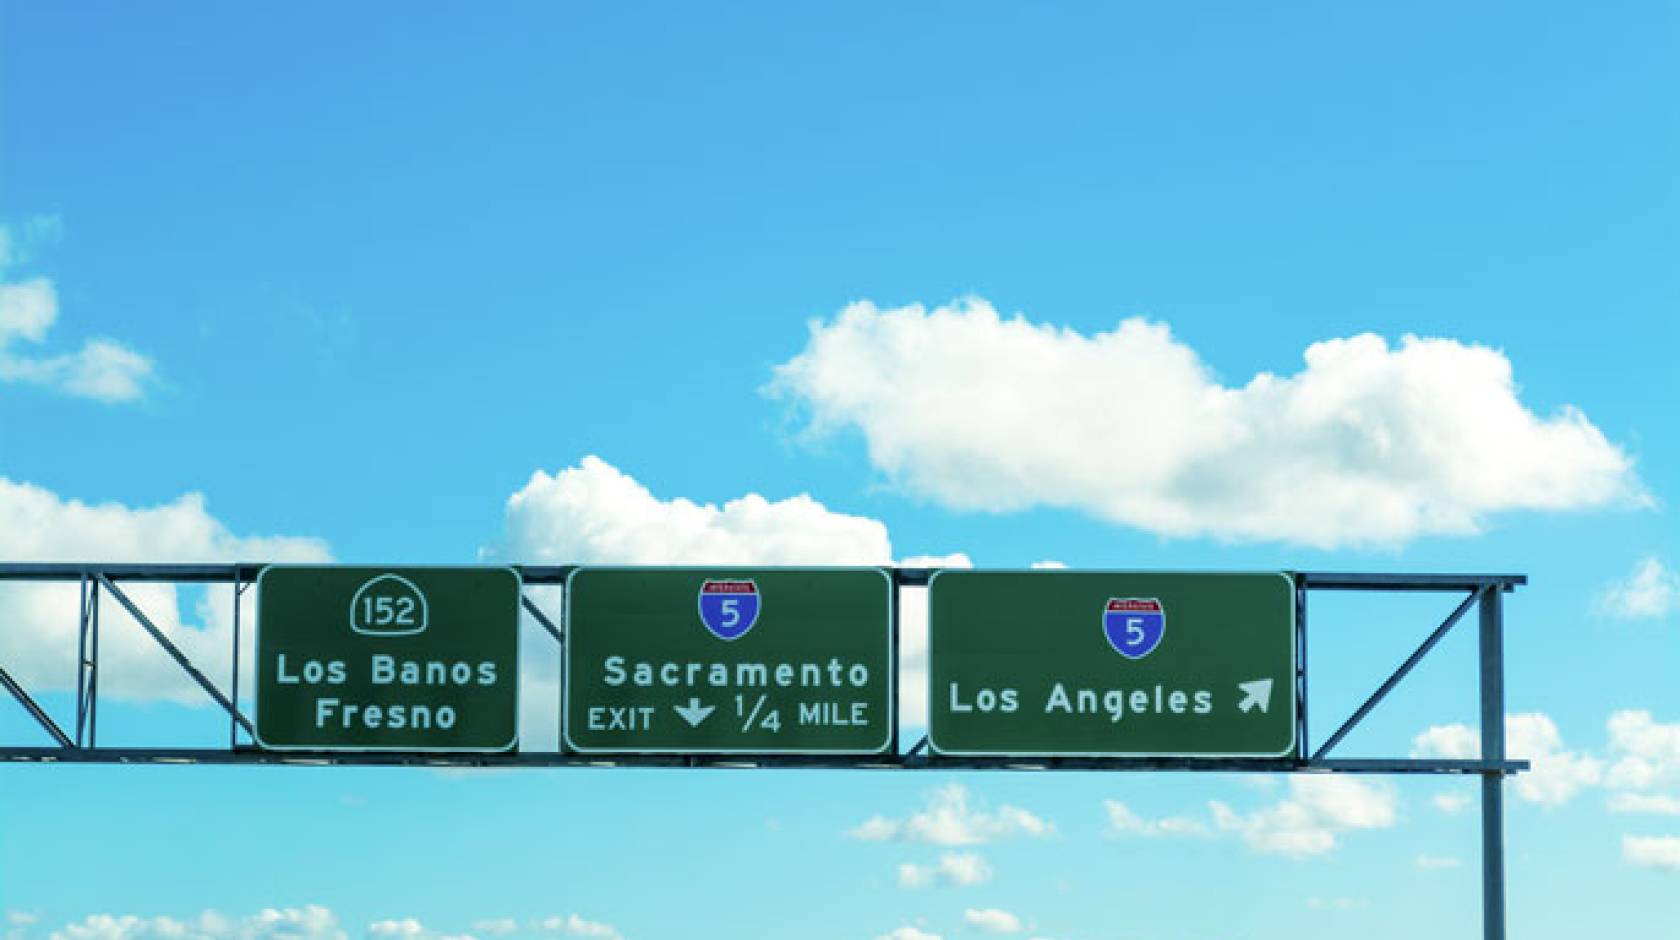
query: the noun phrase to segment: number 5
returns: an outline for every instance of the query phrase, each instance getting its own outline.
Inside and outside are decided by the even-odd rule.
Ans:
[[[1126,646],[1139,646],[1146,640],[1146,635],[1142,625],[1144,619],[1137,617],[1127,617],[1126,622]]]
[[[723,628],[732,628],[739,622],[740,616],[738,608],[739,602],[737,598],[726,598],[720,603],[724,616]]]

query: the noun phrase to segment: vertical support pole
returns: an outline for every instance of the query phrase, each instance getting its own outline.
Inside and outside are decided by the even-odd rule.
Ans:
[[[90,662],[88,658],[89,618],[89,579],[84,568],[79,583],[77,681],[74,737],[76,746],[81,747],[84,743],[84,732],[88,711],[87,694]]]
[[[1306,663],[1307,659],[1307,610],[1308,590],[1300,576],[1295,575],[1296,674],[1297,716],[1297,760],[1305,761],[1312,752],[1309,740]]]
[[[900,602],[903,590],[898,571],[895,567],[887,571],[890,588],[890,641],[892,653],[892,667],[889,674],[890,728],[888,754],[898,755],[901,746],[899,717],[903,709],[899,679],[901,669]]]
[[[100,585],[98,579],[92,579],[89,586],[90,658],[87,702],[88,710],[88,726],[86,746],[91,748],[96,746],[99,658],[99,635],[100,629],[99,612]]]
[[[242,593],[244,589],[241,579],[239,566],[236,562],[233,566],[232,615],[231,697],[233,708],[230,718],[230,749],[238,747],[238,722],[237,717],[239,706],[239,667]]]
[[[1481,757],[1484,762],[1503,761],[1505,757],[1504,700],[1502,648],[1502,589],[1496,586],[1483,592],[1480,603],[1480,691]],[[1481,797],[1484,940],[1506,940],[1503,826],[1503,773],[1485,770],[1481,776]]]

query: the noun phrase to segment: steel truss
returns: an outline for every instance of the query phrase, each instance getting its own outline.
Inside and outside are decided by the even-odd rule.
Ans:
[[[906,752],[869,757],[620,755],[606,758],[547,750],[484,754],[267,751],[255,745],[252,723],[240,709],[239,654],[242,635],[240,600],[265,565],[252,563],[198,564],[0,563],[0,582],[73,583],[79,584],[77,676],[74,724],[67,732],[0,663],[0,684],[56,743],[53,747],[0,746],[0,762],[147,764],[236,764],[487,767],[829,768],[890,770],[1163,771],[1477,775],[1481,780],[1484,939],[1497,940],[1505,936],[1502,778],[1529,769],[1528,761],[1509,759],[1505,751],[1502,596],[1528,581],[1524,575],[1405,574],[1294,572],[1298,655],[1296,664],[1297,746],[1294,755],[1273,759],[1077,758],[952,758],[929,753],[925,736]],[[1459,592],[1465,596],[1402,664],[1315,750],[1308,737],[1306,652],[1308,600],[1312,592]],[[97,744],[101,599],[107,596],[122,608],[230,719],[227,748],[104,748]],[[1481,757],[1471,760],[1413,759],[1338,759],[1328,756],[1474,607],[1478,610]],[[233,587],[230,691],[226,694],[159,629],[119,585],[128,583],[229,584]],[[525,586],[560,586],[577,566],[517,566]],[[521,606],[558,645],[565,643],[564,627],[524,594]],[[935,568],[891,568],[895,587],[926,586]]]

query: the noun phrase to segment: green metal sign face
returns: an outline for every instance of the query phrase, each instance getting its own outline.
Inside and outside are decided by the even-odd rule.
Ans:
[[[573,572],[566,584],[563,730],[566,750],[582,753],[832,754],[873,755],[888,751],[894,739],[893,587],[889,573],[879,569],[722,568],[715,569],[586,567]]]
[[[519,575],[510,568],[271,566],[258,578],[256,738],[262,747],[279,750],[430,751],[498,752],[513,749],[517,740]]]
[[[1287,574],[1243,574],[944,571],[930,584],[930,746],[939,754],[980,756],[1275,757],[1293,753],[1296,734],[1296,642],[1294,585]]]

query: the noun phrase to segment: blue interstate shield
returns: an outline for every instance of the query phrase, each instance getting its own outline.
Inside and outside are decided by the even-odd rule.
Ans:
[[[711,633],[723,640],[735,640],[749,631],[755,623],[760,609],[760,597],[755,583],[750,580],[705,580],[699,595],[699,611],[702,622]]]
[[[1164,610],[1159,600],[1154,598],[1110,598],[1106,603],[1103,615],[1103,631],[1110,645],[1124,657],[1135,660],[1145,657],[1158,647],[1164,635],[1165,619]]]

